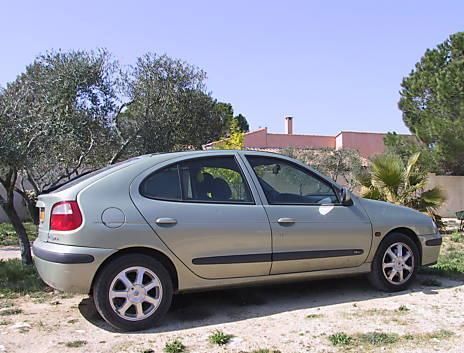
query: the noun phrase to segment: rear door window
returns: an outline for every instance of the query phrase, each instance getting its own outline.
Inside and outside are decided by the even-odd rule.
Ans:
[[[166,167],[149,175],[141,184],[139,189],[142,196],[154,199],[176,201],[192,202],[215,203],[237,203],[254,204],[250,189],[240,168],[233,156],[219,157],[197,158],[180,162]]]
[[[233,155],[225,157],[198,158],[183,162],[179,165],[182,183],[182,188],[185,201],[220,203],[253,203],[253,201],[249,187]]]
[[[179,177],[178,164],[170,166],[157,171],[146,178],[142,183],[140,187],[140,193],[144,196],[150,198],[164,200],[178,201],[182,200],[180,182]]]

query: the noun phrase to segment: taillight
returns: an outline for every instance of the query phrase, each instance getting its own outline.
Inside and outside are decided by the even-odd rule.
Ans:
[[[77,229],[82,223],[82,215],[80,211],[79,207],[76,201],[63,201],[55,204],[52,208],[50,222],[50,229],[58,231],[69,231]]]

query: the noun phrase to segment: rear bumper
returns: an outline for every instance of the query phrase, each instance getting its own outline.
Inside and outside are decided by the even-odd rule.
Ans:
[[[419,236],[420,241],[422,246],[422,261],[421,265],[425,266],[428,265],[432,265],[436,263],[438,259],[439,254],[442,242],[441,234],[437,233],[435,234]]]
[[[90,292],[93,279],[95,274],[102,262],[116,250],[112,249],[92,248],[56,244],[45,242],[37,239],[33,245],[34,261],[40,276],[50,286],[61,291],[86,294]]]

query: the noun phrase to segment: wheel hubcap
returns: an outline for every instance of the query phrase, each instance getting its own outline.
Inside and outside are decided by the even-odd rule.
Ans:
[[[382,263],[383,273],[388,282],[395,285],[400,285],[409,280],[414,271],[414,255],[410,247],[404,243],[399,242],[391,245],[385,252]]]
[[[117,315],[126,320],[137,321],[145,319],[153,314],[160,304],[163,295],[161,283],[157,275],[149,269],[141,266],[137,266],[128,268],[120,272],[113,280],[110,286],[109,295],[110,305]]]

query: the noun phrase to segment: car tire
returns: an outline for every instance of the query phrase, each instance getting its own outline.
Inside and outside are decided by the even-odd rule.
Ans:
[[[147,329],[159,324],[171,305],[173,290],[172,279],[164,266],[154,258],[144,254],[128,254],[117,258],[104,267],[96,279],[93,289],[93,297],[97,310],[104,320],[119,331],[137,331]]]
[[[416,244],[411,238],[404,234],[396,232],[388,235],[381,243],[375,255],[372,265],[371,271],[368,276],[370,283],[377,289],[388,292],[392,292],[401,291],[407,289],[414,279],[416,275],[420,262],[420,255],[419,250]]]

